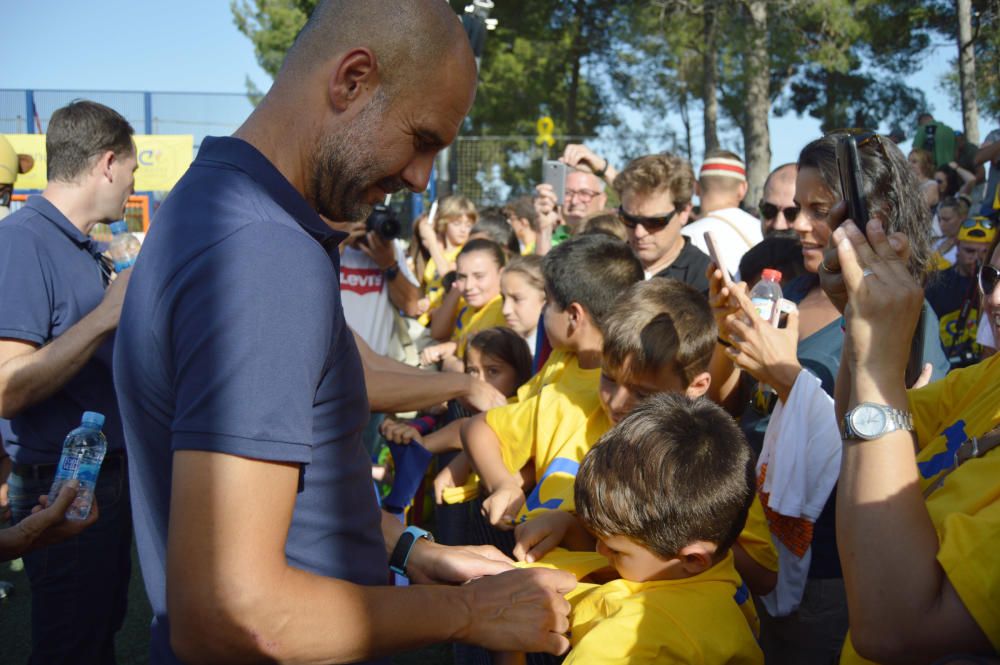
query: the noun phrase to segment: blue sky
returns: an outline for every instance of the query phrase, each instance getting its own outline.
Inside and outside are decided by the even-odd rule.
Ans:
[[[0,44],[0,54],[6,66],[1,85],[5,88],[227,92],[243,92],[247,75],[265,90],[270,78],[257,66],[250,41],[237,31],[233,23],[228,0],[88,0],[14,0],[5,6],[5,32]],[[948,45],[933,52],[910,82],[924,89],[936,117],[954,127],[962,127],[958,101],[946,98],[938,82],[953,58],[954,48]],[[819,133],[817,122],[811,119],[792,116],[771,119],[773,165],[795,160],[799,148]],[[700,118],[694,118],[696,143],[700,143]],[[992,128],[988,122],[981,122],[981,138]]]

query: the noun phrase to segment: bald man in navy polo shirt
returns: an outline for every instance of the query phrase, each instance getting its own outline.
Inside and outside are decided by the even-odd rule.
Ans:
[[[509,563],[488,559],[483,550],[450,549],[406,533],[377,507],[360,435],[369,413],[364,370],[340,304],[338,243],[345,237],[322,220],[363,220],[372,205],[397,189],[424,190],[437,152],[452,142],[474,98],[476,72],[472,53],[458,18],[442,0],[332,0],[319,5],[288,54],[270,92],[233,137],[205,139],[195,162],[160,208],[134,271],[119,330],[115,367],[130,462],[137,541],[147,590],[153,607],[152,662],[358,662],[434,642],[465,641],[496,649],[561,652],[567,650],[568,605],[561,594],[576,584],[571,575],[551,570],[508,571]],[[457,583],[486,575],[464,587],[442,584],[389,588],[387,559],[401,544],[409,555],[397,563],[416,582]]]

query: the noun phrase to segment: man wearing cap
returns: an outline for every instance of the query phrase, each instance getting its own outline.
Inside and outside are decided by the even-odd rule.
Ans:
[[[957,253],[954,265],[939,273],[926,290],[926,298],[939,318],[941,342],[952,368],[968,366],[979,360],[979,346],[976,341],[979,312],[979,294],[977,288],[977,275],[979,267],[988,261],[988,251],[997,234],[994,221],[984,217],[974,217],[962,222],[957,238]]]
[[[132,531],[123,433],[112,376],[113,341],[130,271],[109,282],[110,271],[98,245],[88,235],[96,224],[121,219],[133,185],[137,161],[130,123],[112,109],[89,101],[76,101],[53,113],[46,134],[48,186],[0,223],[0,416],[0,430],[14,466],[9,483],[13,521],[24,520],[52,485],[65,434],[79,426],[83,411],[97,411],[105,416],[104,432],[109,444],[95,490],[100,512],[97,522],[82,534],[23,557],[32,592],[32,663],[115,663],[114,637],[126,614]]]
[[[4,218],[10,214],[10,203],[13,192],[14,183],[18,175],[28,171],[34,166],[34,160],[30,155],[17,153],[6,138],[0,134],[0,219]]]
[[[744,253],[763,239],[760,220],[743,211],[739,206],[747,191],[746,168],[741,159],[734,153],[723,150],[709,152],[701,168],[696,188],[701,204],[701,218],[683,228],[681,233],[690,239],[694,246],[707,253],[709,249],[703,235],[710,230],[718,242],[718,248],[729,272],[736,271]]]

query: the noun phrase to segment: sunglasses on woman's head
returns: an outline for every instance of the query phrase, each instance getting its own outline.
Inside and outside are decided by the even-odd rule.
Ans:
[[[628,228],[633,229],[641,224],[643,228],[650,232],[659,231],[667,226],[678,212],[678,207],[663,216],[649,217],[639,216],[628,213],[619,205],[618,211],[618,215],[623,224]]]
[[[981,267],[978,274],[978,285],[981,292],[984,297],[990,297],[1000,280],[1000,269],[988,264]]]

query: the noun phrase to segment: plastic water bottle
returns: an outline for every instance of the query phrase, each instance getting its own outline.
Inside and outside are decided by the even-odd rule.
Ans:
[[[135,236],[128,231],[126,221],[117,221],[110,225],[113,237],[109,247],[109,251],[114,265],[114,270],[119,273],[133,265],[141,248],[141,244]]]
[[[780,284],[782,276],[780,271],[773,269],[764,269],[760,281],[754,286],[749,295],[753,305],[760,317],[768,322],[774,322],[775,309],[783,296]]]
[[[758,316],[769,323],[774,323],[778,302],[782,299],[783,295],[780,283],[782,276],[780,271],[773,269],[764,269],[760,280],[751,290],[749,296]],[[764,396],[775,391],[769,384],[761,383],[758,388]]]
[[[65,440],[55,479],[49,493],[49,502],[54,502],[63,485],[70,480],[77,479],[79,483],[77,497],[66,511],[65,518],[71,520],[85,520],[90,513],[99,471],[107,450],[107,442],[101,430],[105,420],[104,414],[87,411],[83,415],[80,427],[70,432]]]

